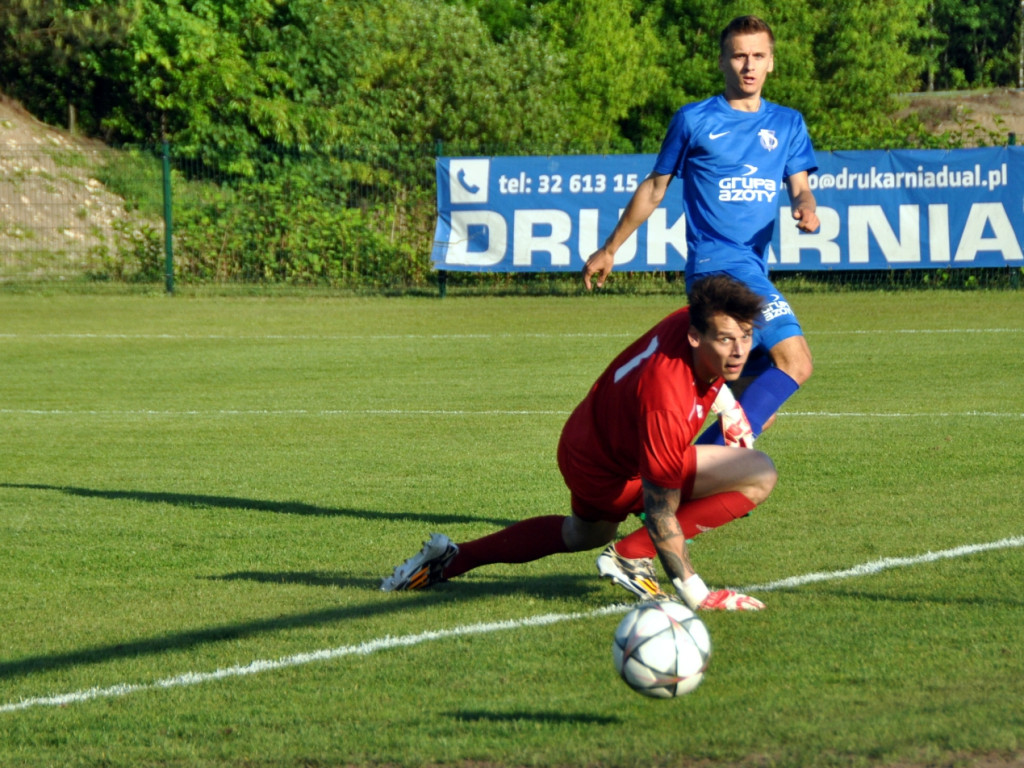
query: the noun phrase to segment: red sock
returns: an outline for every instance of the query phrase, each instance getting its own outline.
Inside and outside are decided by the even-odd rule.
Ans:
[[[453,578],[479,566],[497,563],[521,563],[533,561],[554,554],[568,552],[562,537],[563,516],[541,516],[527,519],[489,535],[464,543],[459,543],[459,553],[444,572],[444,579]]]
[[[704,531],[711,530],[750,513],[756,506],[740,492],[725,492],[708,497],[689,501],[682,504],[676,514],[686,538],[691,539]],[[615,544],[616,551],[623,557],[631,559],[654,558],[657,554],[646,528],[641,527]]]

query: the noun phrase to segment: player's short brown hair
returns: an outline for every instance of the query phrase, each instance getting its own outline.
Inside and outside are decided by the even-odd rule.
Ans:
[[[772,51],[774,51],[775,41],[774,35],[769,25],[760,17],[752,15],[747,15],[734,18],[722,31],[720,35],[720,51],[723,56],[726,52],[726,45],[731,36],[762,33],[767,33]]]
[[[740,323],[756,324],[763,309],[763,299],[745,284],[727,275],[717,274],[699,280],[692,285],[688,295],[691,325],[702,334],[707,331],[711,317],[716,314],[725,314]]]

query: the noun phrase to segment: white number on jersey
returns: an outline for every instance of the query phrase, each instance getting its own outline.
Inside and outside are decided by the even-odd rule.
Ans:
[[[645,360],[653,355],[656,351],[659,345],[658,338],[654,337],[646,349],[624,364],[617,369],[614,376],[614,382],[617,383],[624,377],[641,364]]]

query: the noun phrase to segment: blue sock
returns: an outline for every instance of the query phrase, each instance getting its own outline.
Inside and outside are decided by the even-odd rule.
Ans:
[[[765,423],[799,387],[796,381],[786,373],[773,367],[767,369],[752,381],[738,400],[745,412],[755,436],[759,436]],[[716,420],[695,442],[704,445],[715,444],[724,445],[720,422]]]

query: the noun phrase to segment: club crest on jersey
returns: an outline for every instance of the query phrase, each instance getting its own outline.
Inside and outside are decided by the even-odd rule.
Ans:
[[[759,132],[760,143],[764,149],[771,151],[777,148],[779,143],[774,130],[762,129]]]

